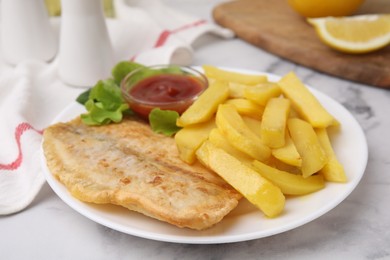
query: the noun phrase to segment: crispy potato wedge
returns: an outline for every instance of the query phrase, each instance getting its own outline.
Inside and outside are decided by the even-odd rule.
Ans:
[[[286,97],[290,99],[292,105],[297,112],[315,128],[325,128],[331,125],[337,124],[337,120],[323,107],[317,99],[310,91],[300,80],[293,72],[290,72],[281,79],[280,79],[278,83],[283,93]]]
[[[223,102],[227,99],[229,94],[229,90],[228,85],[224,82],[220,81],[216,81],[211,84],[187,110],[179,117],[176,123],[179,126],[183,127],[194,124],[205,122],[211,119],[214,115],[217,109],[219,104]]]
[[[214,171],[244,196],[249,201],[261,210],[267,217],[275,217],[281,214],[285,205],[285,198],[280,189],[258,173],[222,149],[219,148],[208,141],[205,141],[197,151],[196,154],[199,161]]]
[[[234,106],[230,104],[221,104],[218,108],[216,116],[216,124],[218,128],[230,143],[234,147],[239,150],[258,160],[263,161],[267,160],[271,154],[271,150],[261,142],[260,138],[250,130],[241,117],[238,113]]]
[[[259,161],[255,160],[253,163],[254,169],[259,172],[262,176],[270,181],[280,188],[283,194],[288,195],[303,195],[311,193],[319,190],[325,187],[324,177],[320,175],[313,175],[305,178],[301,175],[285,172],[269,166]]]
[[[195,152],[200,146],[208,137],[211,130],[217,126],[213,117],[211,120],[201,123],[188,126],[183,128],[177,132],[174,138],[179,152],[180,159],[189,164],[193,164],[196,160]]]
[[[320,171],[320,173],[324,175],[325,180],[333,182],[340,182],[342,183],[347,182],[347,178],[346,174],[342,165],[338,160],[332,146],[326,129],[320,128],[322,129],[317,129],[315,130],[321,145],[325,152],[328,158],[328,162],[325,165]]]
[[[314,130],[312,126],[307,122],[303,120],[295,118],[290,118],[292,119],[288,119],[287,125],[288,125],[289,132],[298,152],[301,156],[302,160],[301,168],[303,177],[306,178],[322,169],[327,162],[328,158],[322,147]]]

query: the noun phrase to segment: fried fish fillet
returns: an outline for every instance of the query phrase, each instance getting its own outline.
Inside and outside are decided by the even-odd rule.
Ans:
[[[167,222],[177,226],[200,230],[208,228],[221,221],[223,217],[236,207],[241,196],[233,188],[217,175],[199,164],[189,166],[179,159],[178,152],[173,138],[154,133],[146,123],[132,119],[127,119],[120,123],[94,127],[84,125],[79,118],[66,123],[58,123],[47,128],[44,132],[44,139],[43,146],[48,168],[60,182],[64,184],[73,196],[83,201],[101,204],[109,203],[122,206],[159,220]]]

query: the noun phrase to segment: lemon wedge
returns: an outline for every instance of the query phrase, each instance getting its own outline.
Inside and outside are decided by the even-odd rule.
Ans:
[[[390,43],[390,14],[379,14],[377,15],[360,15],[344,17],[307,18],[308,22],[314,26],[318,35],[322,42],[335,49],[343,52],[352,53],[367,53],[382,48]]]

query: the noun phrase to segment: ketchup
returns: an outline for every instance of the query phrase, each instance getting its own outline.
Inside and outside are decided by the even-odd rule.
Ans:
[[[206,84],[196,77],[190,75],[168,74],[158,74],[142,80],[130,89],[129,93],[133,100],[130,104],[133,111],[146,118],[151,110],[156,107],[167,110],[175,110],[180,114],[191,105],[198,94],[203,91],[206,86]]]

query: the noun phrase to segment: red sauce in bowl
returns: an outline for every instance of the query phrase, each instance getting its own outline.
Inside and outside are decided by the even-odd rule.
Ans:
[[[161,103],[165,103],[174,102],[191,98],[195,96],[204,89],[203,85],[196,78],[183,75],[163,74],[150,77],[141,81],[130,90],[130,94],[134,99],[141,100],[146,102]]]
[[[166,73],[154,75],[141,80],[124,90],[122,89],[124,97],[128,102],[132,110],[141,116],[147,119],[151,109],[158,108],[165,110],[172,110],[176,111],[180,114],[185,111],[204,90],[207,86],[207,81],[198,71],[199,75],[188,74],[174,74]]]

